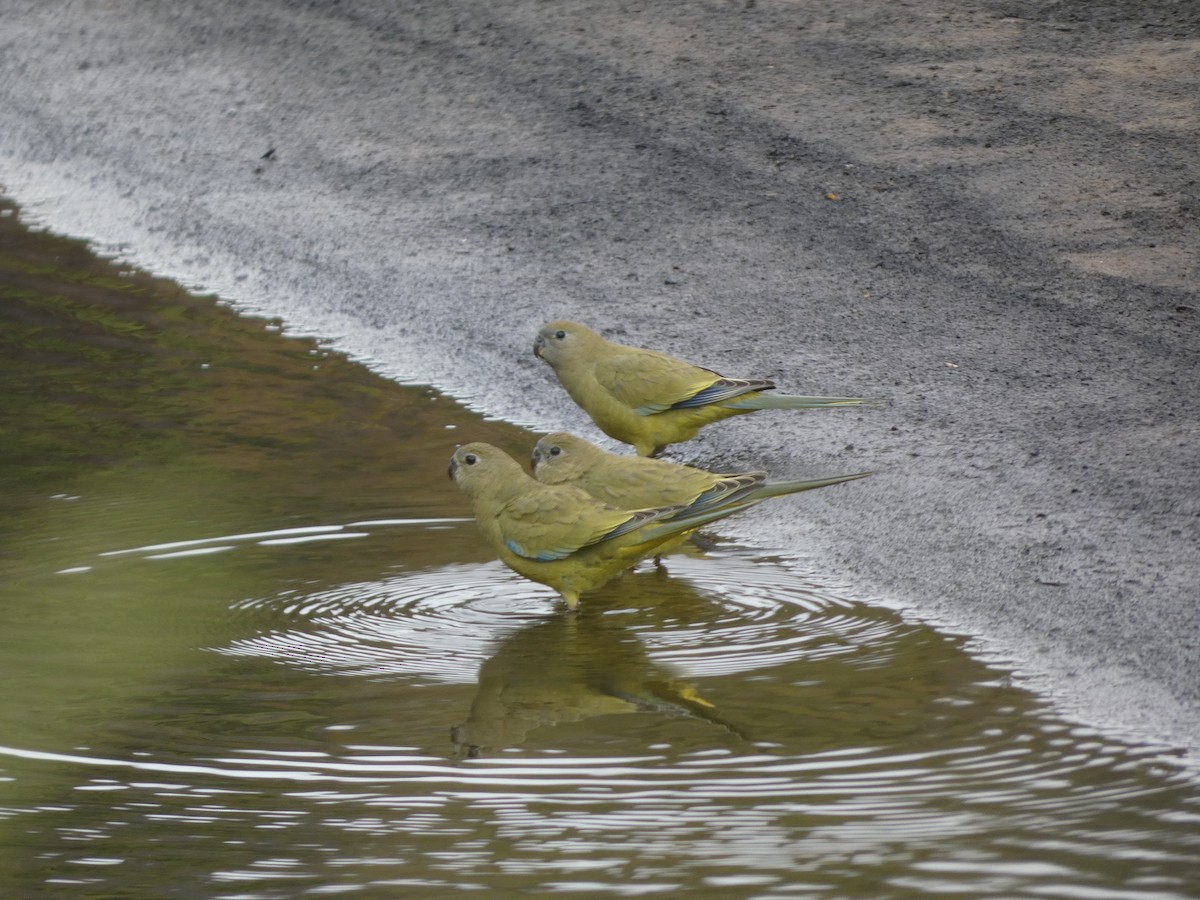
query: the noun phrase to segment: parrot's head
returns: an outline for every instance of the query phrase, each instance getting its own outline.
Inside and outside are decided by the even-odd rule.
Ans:
[[[545,436],[536,443],[532,453],[532,467],[538,480],[547,484],[571,483],[583,477],[585,471],[597,462],[602,451],[585,440],[564,432],[557,432]]]
[[[519,490],[521,479],[528,481],[528,477],[517,461],[500,449],[487,443],[477,442],[458,446],[450,458],[449,475],[469,497],[500,496],[510,491]]]
[[[534,354],[555,368],[560,364],[573,356],[577,357],[588,348],[604,340],[588,327],[569,321],[555,321],[547,324],[540,329],[534,341]]]

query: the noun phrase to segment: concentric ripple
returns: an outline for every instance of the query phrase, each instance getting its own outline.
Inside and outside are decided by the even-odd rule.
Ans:
[[[554,595],[516,576],[497,564],[461,565],[402,575],[377,583],[350,584],[307,596],[290,591],[272,598],[247,600],[237,605],[245,610],[272,606],[286,618],[295,619],[297,626],[237,641],[220,651],[234,655],[259,656],[285,661],[308,671],[373,676],[408,676],[415,679],[453,683],[472,683],[489,646],[500,636],[542,616],[552,604]]]
[[[503,636],[563,609],[554,592],[518,577],[497,563],[406,573],[381,582],[350,584],[310,595],[291,591],[273,597],[248,600],[238,605],[245,609],[272,607],[296,625],[236,642],[222,652],[275,658],[310,670],[362,675],[401,675],[459,683],[471,683],[491,647]],[[686,593],[683,607],[660,582],[636,575],[598,599],[583,602],[600,605],[606,617],[631,620],[631,629],[659,659],[691,676],[702,677],[776,666],[790,660],[846,653],[863,644],[882,640],[889,625],[854,614],[854,604],[828,594],[818,593],[782,569],[730,556],[718,559],[671,559],[667,567],[700,590]],[[643,608],[659,603],[677,614],[644,622],[635,608],[620,609],[619,601],[632,599]]]
[[[346,868],[346,885],[625,894],[632,882],[642,891],[823,897],[911,895],[1178,898],[1194,895],[1200,846],[1200,794],[1154,752],[1124,747],[1054,717],[1006,676],[964,653],[961,641],[836,594],[788,569],[736,549],[645,565],[584,598],[577,613],[567,613],[554,592],[516,576],[498,563],[446,565],[306,591],[299,586],[229,604],[250,633],[205,651],[238,686],[240,719],[208,723],[193,710],[221,709],[217,696],[185,695],[176,744],[129,755],[0,748],[0,754],[28,765],[68,766],[85,774],[75,790],[130,799],[105,805],[93,838],[167,826],[209,838],[267,828],[315,850],[282,858],[263,853],[228,857],[211,877],[216,884],[254,885],[262,896],[283,896],[297,880],[327,880],[330,857]],[[204,567],[223,558],[182,552],[344,532],[254,535],[193,545],[139,548],[139,556]],[[156,735],[173,733],[161,714]]]

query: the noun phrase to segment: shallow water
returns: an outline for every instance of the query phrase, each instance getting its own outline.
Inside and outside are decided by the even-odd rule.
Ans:
[[[642,567],[565,614],[547,589],[525,582],[491,559],[445,469],[454,442],[484,438],[524,457],[533,438],[502,423],[486,422],[426,389],[397,386],[311,341],[282,337],[277,323],[246,318],[170,284],[94,259],[81,243],[21,230],[10,206],[0,206],[0,363],[5,391],[0,424],[0,896],[290,897],[351,892],[370,896],[544,893],[758,897],[952,897],[1156,898],[1200,896],[1200,789],[1157,748],[1128,746],[1063,721],[961,641],[838,593],[815,574],[727,543]]]

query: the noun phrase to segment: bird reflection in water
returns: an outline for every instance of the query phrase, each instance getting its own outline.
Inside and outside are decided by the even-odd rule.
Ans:
[[[605,600],[616,599],[606,590],[572,615],[553,614],[503,638],[479,670],[478,685],[467,719],[450,730],[455,754],[470,758],[522,744],[534,729],[606,715],[638,712],[702,720],[741,740],[748,740],[741,729],[720,716],[715,706],[700,695],[696,687],[651,659],[636,632],[620,623]],[[641,581],[633,576],[624,583]]]

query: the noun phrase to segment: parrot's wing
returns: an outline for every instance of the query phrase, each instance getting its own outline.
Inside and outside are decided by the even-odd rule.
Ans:
[[[499,516],[502,536],[508,549],[519,556],[539,561],[561,560],[586,547],[617,537],[674,512],[676,508],[631,511],[614,509],[603,504],[581,491],[561,488],[553,490],[536,490],[513,500],[504,507]]]
[[[736,379],[721,378],[690,396],[671,404],[670,408],[676,409],[691,408],[720,403],[743,395],[750,392],[775,389],[775,383],[768,380],[752,379]]]
[[[697,497],[680,515],[687,516],[735,504],[746,499],[749,494],[762,486],[766,480],[766,472],[749,472],[724,476],[709,489]]]
[[[616,399],[640,415],[651,415],[670,408],[695,396],[722,378],[716,373],[652,351],[633,350],[606,354],[595,361],[593,369],[596,380],[603,389]]]
[[[711,489],[721,477],[696,468],[642,457],[620,457],[610,456],[591,468],[580,483],[592,494],[615,506],[635,508],[677,505],[687,507]]]

